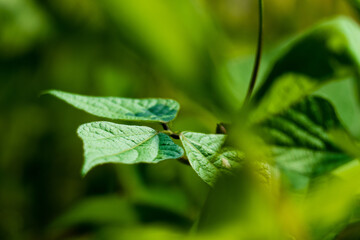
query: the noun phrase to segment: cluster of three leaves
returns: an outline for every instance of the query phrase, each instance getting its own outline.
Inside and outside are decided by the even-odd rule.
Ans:
[[[102,121],[100,122],[93,122],[81,125],[78,129],[78,134],[84,142],[85,160],[82,170],[83,175],[89,172],[95,166],[107,163],[123,163],[127,164],[144,163],[157,163],[164,160],[171,159],[177,159],[183,156],[184,152],[182,148],[173,142],[170,137],[149,127],[125,125]],[[112,119],[167,123],[175,118],[179,109],[179,105],[176,101],[168,99],[133,99],[110,97],[91,97],[54,90],[46,92],[65,101],[70,104],[91,114],[98,116]],[[210,185],[214,183],[219,172],[236,165],[233,160],[236,154],[234,151],[220,151],[225,139],[225,135],[219,134],[207,134],[188,132],[181,132],[180,137],[191,165],[199,176]]]
[[[319,175],[328,172],[352,159],[332,143],[328,132],[334,129],[343,129],[332,106],[327,100],[317,97],[309,97],[285,111],[255,125],[256,130],[273,149],[276,165],[285,172],[292,172],[307,176]],[[82,171],[83,176],[95,166],[107,163],[123,163],[128,164],[141,163],[156,163],[168,159],[177,159],[183,156],[184,152],[182,148],[174,143],[168,135],[144,126],[133,126],[104,122],[92,122],[80,126],[77,133],[84,141],[85,160]],[[109,97],[90,97],[53,90],[48,92],[76,107],[98,116],[114,119],[160,122],[164,123],[175,118],[179,109],[179,105],[175,100],[161,99],[132,99]],[[238,152],[231,149],[221,149],[226,137],[222,134],[208,134],[189,132],[181,132],[180,137],[190,163],[194,170],[206,183],[212,185],[220,174],[240,165],[241,157]]]

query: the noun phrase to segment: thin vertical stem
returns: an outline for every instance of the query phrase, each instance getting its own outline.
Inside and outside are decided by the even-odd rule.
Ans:
[[[259,0],[258,5],[259,3],[258,9],[259,7],[259,22],[258,35],[258,39],[256,57],[255,59],[254,66],[251,78],[250,83],[245,100],[244,105],[247,105],[250,100],[253,91],[255,86],[259,70],[261,57],[262,53],[263,32],[263,0]]]

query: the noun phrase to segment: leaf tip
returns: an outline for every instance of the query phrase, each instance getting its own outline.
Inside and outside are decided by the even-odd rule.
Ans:
[[[53,89],[47,89],[49,90],[44,90],[39,93],[39,97],[45,95],[49,95],[47,94],[51,95],[54,95],[54,92],[58,91]]]
[[[88,173],[90,170],[91,169],[87,169],[83,167],[81,171],[81,177],[84,178],[85,178],[85,177]]]

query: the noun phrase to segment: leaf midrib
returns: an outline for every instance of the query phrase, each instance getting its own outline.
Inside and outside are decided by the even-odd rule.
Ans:
[[[116,135],[109,137],[102,138],[96,139],[87,139],[87,141],[91,141],[94,142],[103,140],[107,140],[115,138],[122,138],[134,136],[149,135],[145,133],[143,134],[133,134],[125,135],[119,136],[121,135]],[[154,133],[157,134],[158,134],[158,132]]]

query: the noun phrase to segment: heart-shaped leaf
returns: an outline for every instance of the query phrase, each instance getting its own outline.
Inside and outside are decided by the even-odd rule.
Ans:
[[[102,117],[113,119],[126,120],[141,121],[164,122],[168,122],[172,120],[176,117],[180,107],[177,101],[169,99],[135,99],[112,97],[97,97],[74,94],[56,90],[51,90],[46,92],[59,98],[79,109],[83,110],[91,114]]]
[[[330,171],[351,160],[352,158],[337,147],[333,142],[329,133],[335,129],[340,129],[345,132],[337,116],[333,107],[328,101],[323,98],[317,97],[309,97],[295,105],[284,113],[276,115],[255,127],[268,144],[271,146],[276,164],[280,169],[312,177],[317,176]]]
[[[78,129],[78,134],[84,142],[85,162],[82,171],[83,176],[95,166],[107,163],[120,163],[131,164],[143,162],[146,163],[156,163],[163,160],[180,158],[183,154],[183,149],[174,143],[172,141],[167,135],[160,133],[149,127],[123,125],[107,122],[93,122],[91,123],[83,124]]]
[[[231,149],[222,149],[222,145],[225,143],[226,136],[222,134],[208,134],[189,132],[183,132],[179,135],[185,149],[187,156],[192,167],[195,171],[204,181],[210,185],[213,185],[222,172],[226,172],[240,165],[241,155],[236,151]]]

